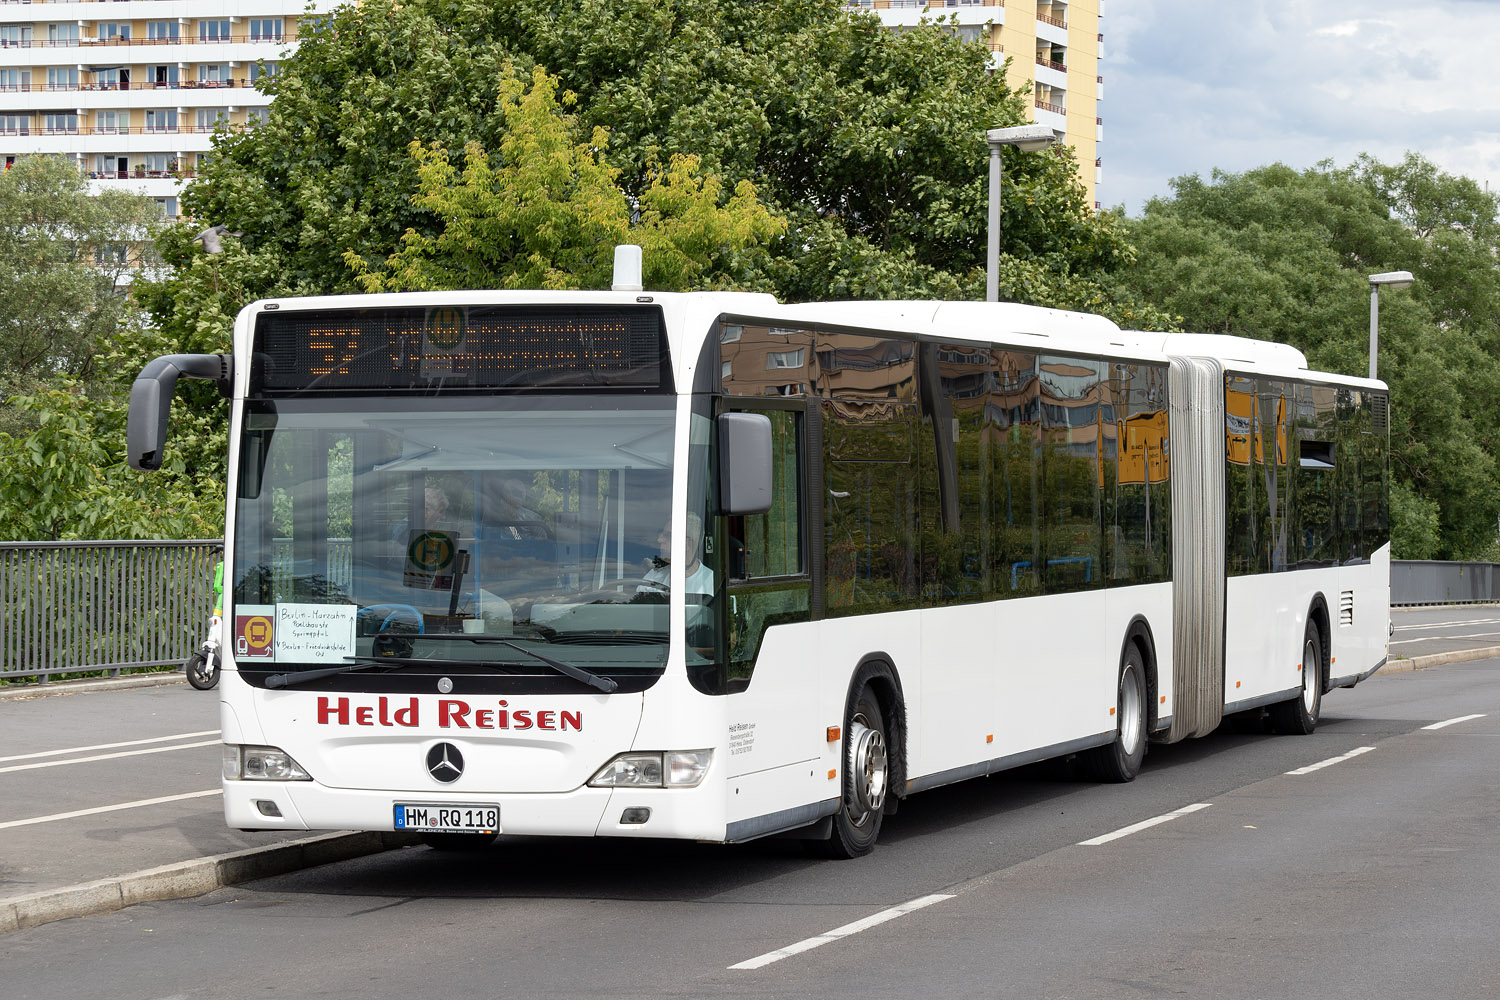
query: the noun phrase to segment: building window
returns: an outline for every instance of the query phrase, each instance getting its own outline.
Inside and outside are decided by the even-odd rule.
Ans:
[[[0,91],[18,91],[23,89],[21,70],[13,68],[0,69]]]
[[[252,84],[263,78],[276,76],[279,69],[279,63],[272,61],[265,61],[267,62],[252,64],[250,71],[251,74],[250,79]]]
[[[67,24],[51,24],[47,25],[48,40],[55,44],[60,43],[65,46],[72,45],[77,45],[80,37],[79,26],[76,22]]]
[[[175,65],[155,65],[147,67],[147,78],[154,89],[177,89],[179,85],[179,66]]]
[[[47,113],[44,118],[44,131],[49,133],[70,134],[76,134],[78,130],[78,115],[74,113]]]
[[[96,111],[95,133],[115,133],[128,132],[129,116],[129,111]]]
[[[198,67],[198,81],[200,85],[213,86],[230,86],[232,82],[229,65],[225,64],[203,64]]]
[[[29,25],[5,25],[0,27],[0,47],[19,47],[24,46],[29,47],[33,39],[33,27]]]
[[[174,109],[161,109],[159,110],[146,110],[145,115],[145,124],[147,132],[161,132],[168,131],[175,132],[178,128],[178,111]]]
[[[246,109],[247,123],[260,124],[268,123],[270,116],[270,107],[254,107]]]
[[[47,89],[52,90],[76,90],[79,86],[79,70],[75,67],[54,67],[47,70]]]
[[[283,38],[283,19],[279,18],[272,19],[250,19],[250,37],[252,41],[279,40]]]
[[[153,21],[148,23],[148,39],[160,41],[173,41],[179,38],[180,24],[176,21]]]
[[[168,219],[175,218],[178,214],[178,200],[174,197],[160,197],[153,199],[160,211],[163,218]]]
[[[231,22],[227,20],[201,20],[199,24],[199,40],[203,42],[228,42],[230,38],[230,30]]]
[[[788,369],[804,367],[804,350],[800,348],[794,350],[782,352],[768,352],[766,356],[766,369]]]
[[[3,114],[0,118],[0,134],[11,135],[29,135],[31,130],[31,115]]]
[[[128,41],[131,37],[131,23],[99,22],[96,30],[97,38],[101,41]]]
[[[144,168],[148,176],[169,176],[175,168],[175,161],[169,153],[149,153],[144,156]]]
[[[213,131],[221,121],[227,121],[227,109],[204,108],[195,111],[195,127],[197,131]]]

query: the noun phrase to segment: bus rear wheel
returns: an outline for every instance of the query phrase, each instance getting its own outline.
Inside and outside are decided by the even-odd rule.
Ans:
[[[1302,685],[1298,696],[1270,707],[1269,720],[1277,732],[1302,735],[1312,734],[1320,716],[1322,690],[1321,647],[1321,635],[1315,622],[1309,620],[1304,637],[1301,664]]]
[[[844,729],[842,797],[838,810],[832,818],[832,832],[828,840],[813,842],[815,852],[827,857],[849,859],[866,855],[872,851],[879,834],[891,772],[886,723],[880,703],[866,686],[852,702]]]
[[[1080,757],[1088,773],[1097,780],[1116,782],[1129,782],[1138,774],[1145,756],[1147,739],[1147,694],[1148,688],[1143,656],[1135,642],[1130,642],[1122,659],[1118,681],[1116,714],[1117,722],[1115,738],[1110,744],[1087,751]]]

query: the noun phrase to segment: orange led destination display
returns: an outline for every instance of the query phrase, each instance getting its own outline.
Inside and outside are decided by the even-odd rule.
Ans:
[[[255,335],[253,389],[271,393],[390,389],[429,391],[514,388],[620,387],[671,391],[661,310],[653,306],[589,307],[574,306],[538,307],[444,305],[399,309],[265,311],[258,316]]]

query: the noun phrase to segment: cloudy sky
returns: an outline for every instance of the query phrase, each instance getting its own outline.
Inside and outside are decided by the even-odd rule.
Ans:
[[[1169,180],[1192,172],[1207,178],[1214,168],[1235,172],[1278,161],[1303,169],[1329,158],[1344,166],[1362,151],[1392,163],[1409,150],[1419,151],[1443,169],[1500,189],[1500,0],[1322,0],[1106,0],[1103,20],[1105,98],[1099,109],[1104,120],[1103,179],[1097,198],[1106,208],[1122,204],[1135,216],[1150,197],[1170,194]]]

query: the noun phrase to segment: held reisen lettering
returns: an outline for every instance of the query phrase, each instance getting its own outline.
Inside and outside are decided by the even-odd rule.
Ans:
[[[490,707],[479,707],[461,699],[440,699],[437,703],[436,726],[441,729],[582,731],[582,712],[512,708],[507,700],[500,699]],[[356,705],[346,696],[334,698],[318,696],[317,721],[320,725],[392,726],[415,727],[420,725],[420,701],[415,696],[399,707],[393,707],[387,697],[381,696],[375,705]]]

